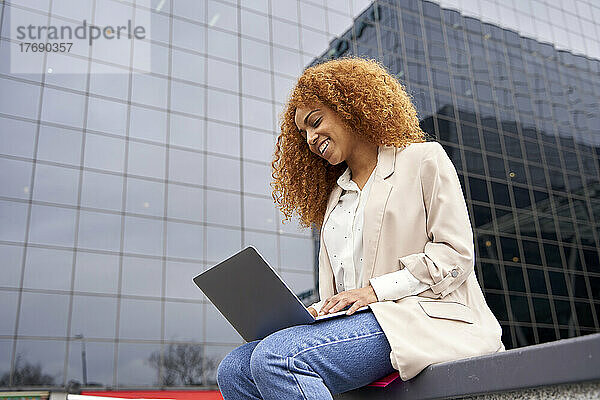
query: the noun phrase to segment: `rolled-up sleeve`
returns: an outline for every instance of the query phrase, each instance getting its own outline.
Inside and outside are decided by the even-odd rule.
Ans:
[[[397,271],[372,278],[369,281],[377,297],[378,301],[397,300],[407,296],[415,295],[429,288],[428,285],[424,284],[412,275],[408,269],[403,269],[398,271]]]
[[[422,159],[419,171],[426,214],[426,227],[429,240],[426,244],[422,253],[410,254],[399,259],[400,263],[417,279],[427,285],[436,294],[440,297],[444,297],[462,284],[474,270],[474,251],[473,234],[464,196],[455,167],[443,148],[439,143],[435,143],[433,151]]]

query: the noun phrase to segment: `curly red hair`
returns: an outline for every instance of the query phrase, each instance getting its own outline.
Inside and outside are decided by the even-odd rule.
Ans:
[[[387,71],[378,61],[350,56],[325,62],[306,69],[298,80],[280,116],[281,132],[277,139],[272,168],[272,197],[285,217],[283,222],[291,219],[294,211],[298,212],[300,225],[307,228],[313,224],[320,230],[324,216],[329,196],[338,178],[348,166],[345,162],[333,166],[311,151],[295,123],[295,109],[323,104],[338,114],[348,129],[360,135],[370,143],[400,147],[416,142],[426,142],[427,135],[420,128],[416,110],[402,84]]]

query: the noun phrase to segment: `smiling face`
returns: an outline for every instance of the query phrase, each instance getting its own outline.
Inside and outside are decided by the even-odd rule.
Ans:
[[[314,106],[297,108],[295,114],[295,123],[302,136],[306,141],[310,150],[314,153],[328,161],[331,165],[336,165],[349,159],[357,148],[359,141],[358,137],[350,131],[337,114],[327,106],[321,104]]]

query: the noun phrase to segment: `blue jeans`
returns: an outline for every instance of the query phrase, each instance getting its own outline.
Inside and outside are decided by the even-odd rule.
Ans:
[[[285,328],[270,335],[263,339],[247,343],[231,351],[218,366],[217,382],[225,400],[251,399],[284,399],[288,400],[301,399],[332,399],[332,395],[364,386],[395,371],[390,362],[391,347],[371,310],[316,323]]]

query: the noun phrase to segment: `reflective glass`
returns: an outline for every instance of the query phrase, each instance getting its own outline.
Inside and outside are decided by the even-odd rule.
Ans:
[[[33,199],[43,201],[63,204],[76,205],[77,201],[79,185],[79,177],[80,173],[79,169],[73,169],[41,164],[37,164],[35,172]]]
[[[29,247],[27,251],[24,274],[23,287],[34,289],[64,290],[66,291],[70,290],[73,261],[73,252],[65,250],[49,249]]]
[[[163,231],[163,223],[161,220],[126,216],[124,230],[124,251],[134,253],[148,255],[162,255],[163,239],[162,241]]]
[[[129,137],[149,140],[164,143],[166,136],[166,126],[167,114],[163,112],[141,107],[133,106],[130,107],[130,116]]]
[[[125,140],[118,138],[114,138],[91,134],[87,134],[86,139],[84,161],[84,165],[87,167],[102,169],[109,171],[119,172],[123,172],[125,157]]]
[[[160,340],[161,313],[161,306],[159,301],[149,300],[143,300],[124,298],[121,301],[121,305],[119,327],[119,337],[123,339],[135,339]]]
[[[206,222],[211,223],[235,226],[239,226],[241,223],[241,197],[239,193],[234,194],[211,190],[207,190],[206,193],[207,204],[206,213]]]
[[[162,260],[137,257],[128,257],[124,256],[122,268],[122,294],[129,295],[145,296],[160,297],[162,285]]]
[[[86,338],[101,338],[112,339],[115,334],[117,303],[117,298],[92,296],[82,296],[74,295],[73,299],[71,323],[71,336],[81,334]]]
[[[132,178],[127,179],[127,195],[126,212],[133,213],[160,216],[164,215],[164,184],[157,182]]]
[[[0,195],[10,197],[24,199],[28,199],[30,195],[30,186],[32,170],[32,164],[28,162],[10,159],[0,158],[0,179],[3,183],[0,187]]]
[[[80,213],[78,239],[78,245],[83,248],[101,250],[116,251],[120,251],[121,223],[121,216],[117,214],[109,214],[100,212],[82,211]]]
[[[165,147],[161,146],[129,141],[129,151],[127,163],[127,170],[129,174],[149,177],[163,179],[165,172]]]
[[[167,226],[167,256],[172,257],[189,258],[198,260],[203,258],[204,254],[203,249],[203,227],[200,225],[188,223],[169,222]]]
[[[19,327],[18,334],[28,336],[64,337],[66,334],[69,295],[59,294],[49,294],[25,292],[22,293],[20,313],[19,318]]]
[[[89,252],[78,251],[77,254],[75,275],[74,290],[83,292],[106,293],[117,294],[119,273],[119,255],[113,254],[87,253]]]

